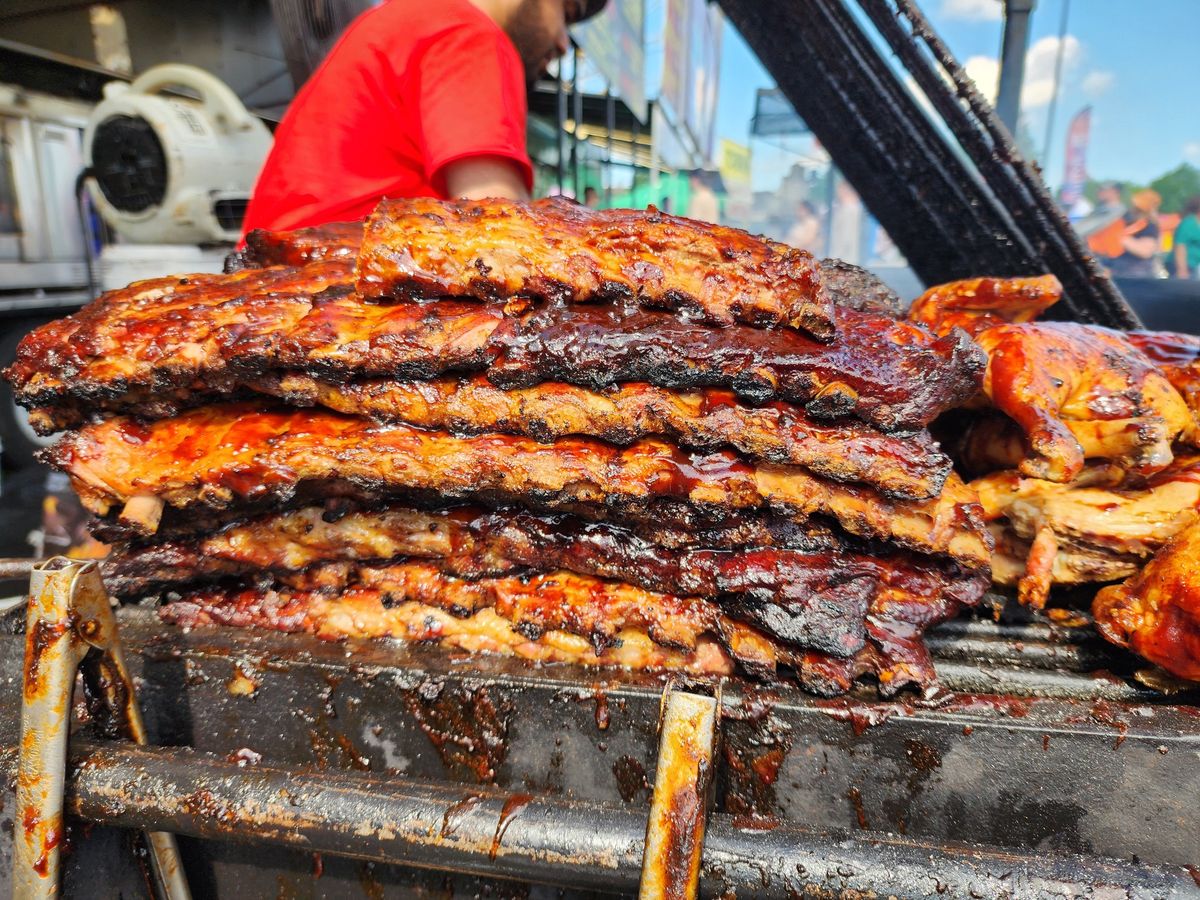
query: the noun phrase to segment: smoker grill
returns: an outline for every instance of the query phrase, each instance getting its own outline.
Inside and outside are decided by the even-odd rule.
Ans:
[[[572,898],[593,891],[636,892],[650,788],[654,780],[662,680],[648,675],[597,672],[375,643],[328,644],[312,638],[205,628],[186,634],[162,626],[150,609],[128,608],[119,616],[152,747],[73,742],[69,808],[87,820],[177,833],[194,896],[420,896],[449,887],[452,896],[529,895],[486,876],[567,887]],[[1196,896],[1200,888],[1187,864],[1200,858],[1200,832],[1193,827],[1200,717],[1195,695],[1166,696],[1137,684],[1127,655],[1106,648],[1086,627],[1002,624],[979,618],[951,623],[930,635],[947,695],[930,701],[881,702],[871,690],[838,699],[819,699],[793,689],[724,684],[714,803],[709,818],[701,883],[707,896],[925,897]],[[76,827],[64,883],[86,897],[99,872],[126,896],[141,896],[143,880],[121,831]],[[23,640],[0,636],[0,771],[15,768]],[[9,871],[6,822],[0,852],[0,887]],[[1122,888],[1119,894],[1090,893],[1105,885]],[[13,817],[9,794],[0,820]]]
[[[329,644],[311,638],[205,627],[186,633],[161,625],[150,609],[129,607],[117,615],[148,731],[148,747],[73,737],[66,802],[73,818],[63,886],[69,896],[142,896],[138,830],[174,832],[196,897],[567,896],[636,893],[660,747],[659,724],[665,681],[654,676],[553,666],[377,642]],[[1200,779],[1200,696],[1150,689],[1136,659],[1101,642],[1086,622],[1053,624],[1010,608],[996,621],[983,614],[944,625],[929,635],[944,695],[885,702],[867,687],[845,698],[821,699],[781,685],[765,689],[738,679],[684,686],[719,699],[720,719],[701,871],[703,895],[749,897],[1200,897],[1200,831],[1192,823]],[[1068,289],[1060,311],[1078,320],[1129,328],[1138,322],[1113,285],[1085,253],[1041,185],[908,0],[819,0],[773,5],[724,0],[722,5],[918,272],[927,280],[1054,271]],[[24,641],[18,612],[0,618],[0,772],[7,781],[16,769]],[[864,30],[872,26],[925,92],[946,128],[928,120]],[[0,789],[0,895],[8,890],[16,831],[13,794]]]

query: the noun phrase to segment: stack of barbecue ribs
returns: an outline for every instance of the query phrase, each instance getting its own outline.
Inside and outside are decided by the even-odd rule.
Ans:
[[[110,590],[123,598],[161,597],[164,618],[185,625],[212,623],[312,632],[324,637],[391,637],[540,660],[707,674],[793,675],[810,690],[834,694],[871,675],[884,693],[934,684],[921,632],[978,600],[988,583],[991,541],[975,498],[925,429],[935,416],[977,394],[987,359],[961,331],[940,337],[878,309],[891,295],[859,270],[740,232],[649,211],[592,211],[570,203],[385,201],[365,224],[253,236],[230,272],[138,282],[28,336],[8,376],[42,432],[68,430],[46,458],[70,475],[100,538],[115,545],[105,570]]]

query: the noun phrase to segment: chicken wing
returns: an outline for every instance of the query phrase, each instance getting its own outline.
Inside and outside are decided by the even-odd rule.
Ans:
[[[939,334],[945,335],[956,326],[975,336],[994,325],[1031,322],[1062,297],[1062,285],[1052,274],[1038,277],[1020,278],[976,278],[952,282],[932,287],[914,301],[909,311],[909,318]]]
[[[1196,565],[1200,557],[1200,521],[1194,521],[1174,537],[1141,572],[1122,584],[1108,587],[1098,593],[1093,604],[1093,613],[1098,630],[1109,641],[1130,649],[1181,678],[1200,681],[1200,568]]]

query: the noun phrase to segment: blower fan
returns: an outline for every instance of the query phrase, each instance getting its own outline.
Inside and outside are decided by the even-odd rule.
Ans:
[[[236,241],[240,236],[243,214],[259,170],[273,140],[266,126],[248,111],[230,88],[201,68],[168,63],[148,70],[130,84],[111,82],[104,87],[104,98],[91,115],[84,137],[92,197],[101,216],[126,242],[141,244],[189,244]]]
[[[376,4],[370,0],[271,0],[270,6],[282,39],[284,51],[295,86],[298,90],[321,63],[340,35],[355,17]]]

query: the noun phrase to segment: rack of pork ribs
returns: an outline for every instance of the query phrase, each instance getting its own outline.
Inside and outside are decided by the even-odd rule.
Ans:
[[[868,677],[888,696],[908,685],[930,691],[936,680],[921,632],[979,601],[988,583],[992,541],[975,498],[925,429],[936,416],[978,394],[987,357],[961,330],[940,336],[896,317],[896,297],[865,272],[742,232],[649,211],[593,211],[570,204],[415,200],[383,203],[365,224],[251,236],[226,273],[140,281],[28,335],[7,375],[39,431],[67,431],[45,458],[70,475],[101,539],[114,545],[104,569],[110,589],[121,598],[159,597],[166,621],[305,631],[329,638],[389,637],[543,661],[794,680],[828,695]]]

